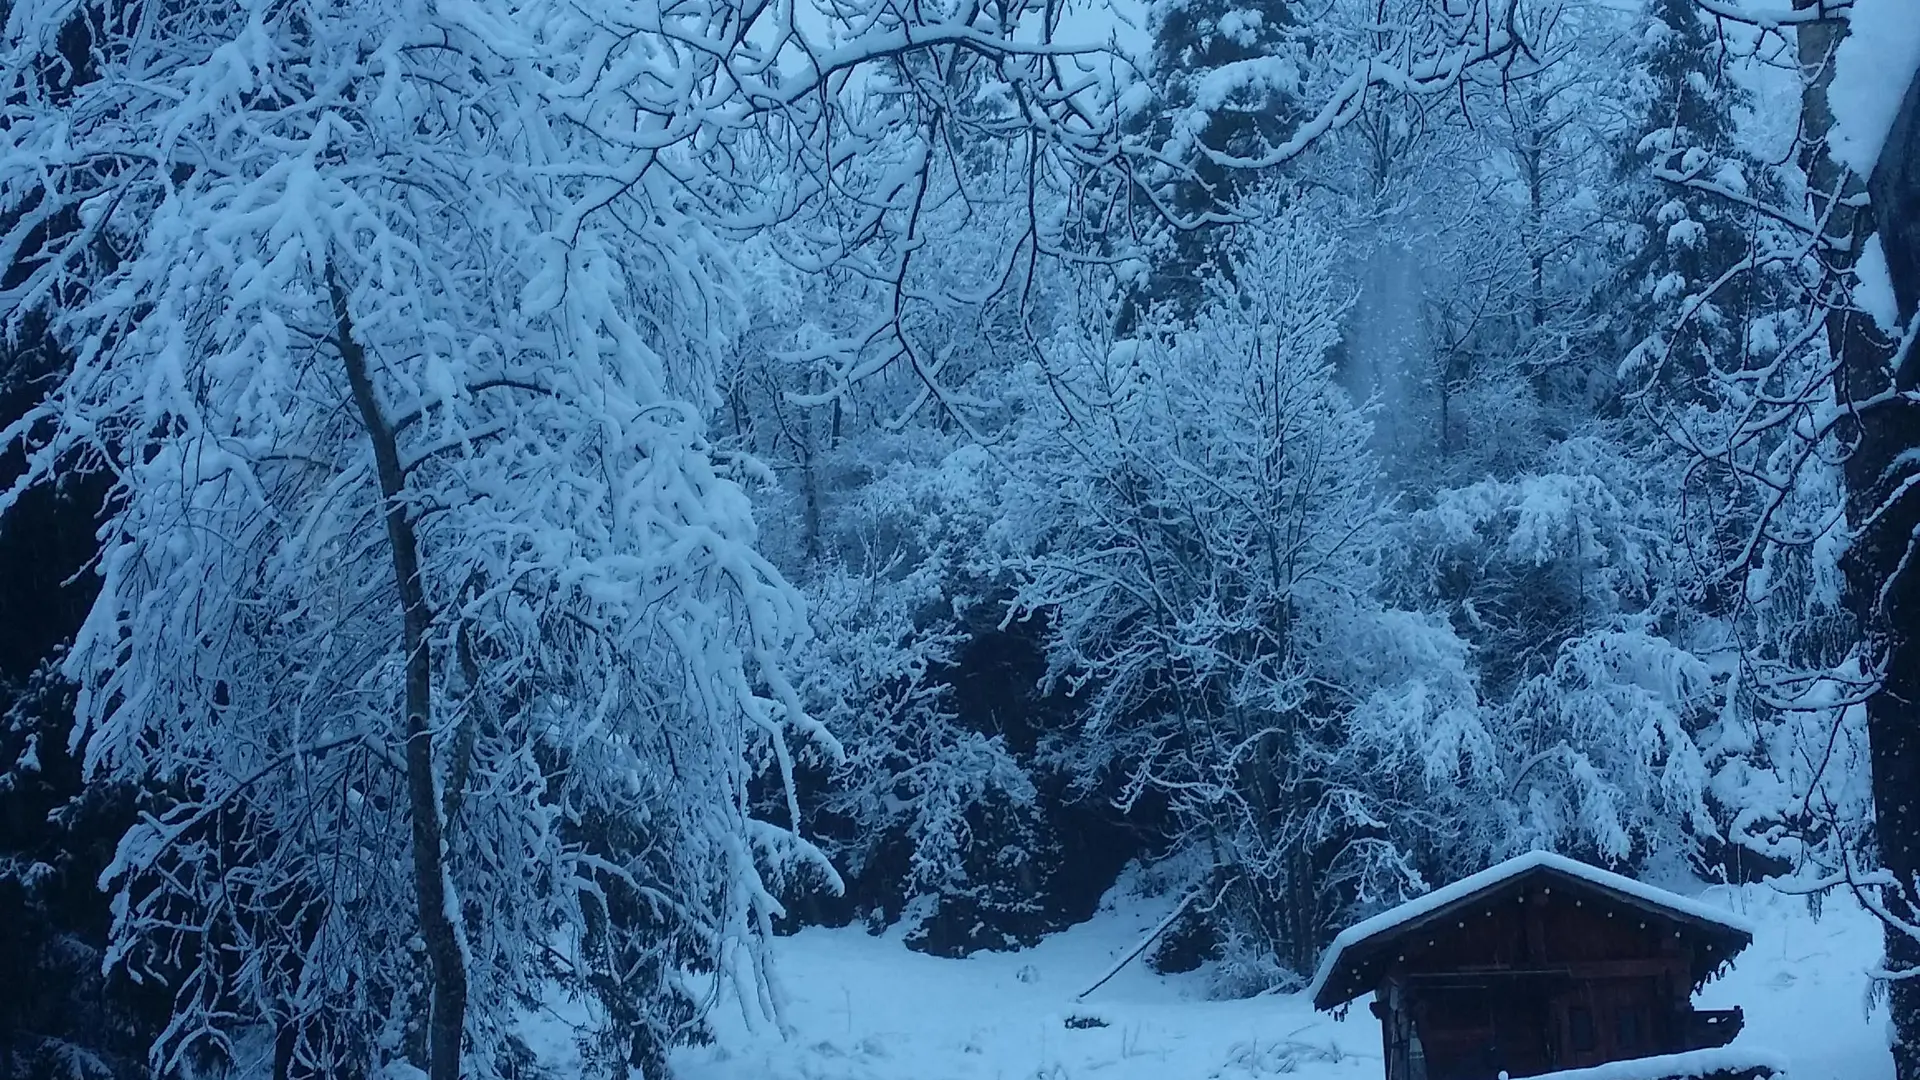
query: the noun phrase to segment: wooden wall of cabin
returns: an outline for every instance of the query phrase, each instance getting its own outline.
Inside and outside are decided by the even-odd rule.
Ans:
[[[1388,1040],[1389,1080],[1491,1080],[1504,1070],[1516,1079],[1559,1069],[1582,1067],[1680,1049],[1671,1043],[1672,1030],[1660,1027],[1662,1001],[1651,979],[1571,979],[1536,976],[1488,979],[1474,986],[1455,979],[1440,985],[1408,980],[1399,1013],[1411,1022],[1397,1025],[1391,1015],[1383,1018],[1383,1034]],[[1424,1068],[1413,1068],[1415,1055],[1423,1060]],[[1421,1048],[1417,1055],[1408,1053],[1411,1044]]]
[[[1549,1004],[1534,980],[1502,980],[1478,986],[1423,986],[1413,983],[1408,998],[1425,1053],[1426,1077],[1413,1080],[1493,1080],[1502,1070],[1519,1077],[1549,1071],[1553,1066]]]

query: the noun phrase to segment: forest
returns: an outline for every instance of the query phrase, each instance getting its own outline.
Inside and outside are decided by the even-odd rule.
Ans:
[[[1202,977],[1220,999],[1298,991],[1342,927],[1515,854],[1545,849],[1632,876],[1768,884],[1813,906],[1842,893],[1882,923],[1885,955],[1871,973],[1899,1080],[1920,1078],[1920,359],[1920,6],[1877,0],[0,0],[0,1077],[557,1080],[521,1034],[532,1001],[579,1001],[587,1075],[662,1080],[723,1000],[778,1020],[783,999],[769,944],[800,927],[862,925],[937,957],[1022,949],[1087,918],[1124,871],[1180,904],[1141,962]]]

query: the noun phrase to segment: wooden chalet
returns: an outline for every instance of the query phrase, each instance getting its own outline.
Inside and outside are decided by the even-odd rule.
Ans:
[[[1495,1080],[1503,1073],[1518,1078],[1636,1059],[1685,1053],[1678,1061],[1728,1062],[1684,1076],[1752,1077],[1771,1073],[1720,1050],[1743,1026],[1741,1010],[1694,1010],[1691,995],[1752,942],[1751,930],[1728,913],[1550,853],[1534,853],[1508,861],[1351,927],[1330,945],[1309,992],[1317,1009],[1336,1009],[1371,991],[1383,1034],[1387,1080]]]

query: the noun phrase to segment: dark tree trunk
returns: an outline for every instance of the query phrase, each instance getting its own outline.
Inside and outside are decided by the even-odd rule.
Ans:
[[[1900,487],[1920,477],[1920,464],[1895,465],[1901,455],[1920,448],[1920,404],[1908,399],[1861,415],[1860,445],[1847,471],[1850,490],[1860,484],[1855,502],[1863,508],[1893,501],[1855,544],[1848,563],[1849,587],[1859,594],[1855,606],[1869,615],[1869,629],[1886,662],[1884,683],[1867,705],[1879,853],[1884,866],[1913,891],[1920,881],[1920,727],[1920,564],[1920,490]],[[1873,214],[1892,281],[1900,320],[1909,326],[1920,301],[1920,76],[1914,77],[1869,185]],[[1908,978],[1890,983],[1894,1059],[1898,1080],[1920,1080],[1920,979]],[[1920,941],[1889,924],[1885,932],[1888,967],[1894,971],[1920,971]],[[1898,391],[1920,391],[1920,363],[1910,354],[1899,370],[1877,369],[1882,390],[1890,374]],[[1895,913],[1913,925],[1915,906],[1910,892],[1897,898]]]
[[[427,641],[431,615],[419,569],[417,537],[403,500],[405,474],[400,463],[395,435],[375,395],[365,351],[355,338],[345,295],[337,280],[329,279],[329,285],[337,326],[336,344],[372,447],[383,498],[393,566],[403,614],[404,698],[407,737],[405,758],[419,929],[428,953],[431,987],[427,1069],[431,1080],[459,1080],[467,985],[459,931],[450,912],[444,860],[442,807],[435,777],[430,719],[432,670]]]
[[[1829,346],[1835,350],[1837,397],[1857,409],[1846,435],[1854,444],[1844,468],[1847,521],[1855,536],[1842,561],[1848,605],[1860,622],[1864,649],[1885,674],[1866,704],[1878,860],[1904,887],[1886,890],[1885,951],[1888,971],[1920,973],[1920,941],[1898,927],[1915,921],[1914,889],[1920,880],[1920,721],[1920,567],[1910,565],[1920,521],[1920,491],[1901,487],[1917,472],[1913,464],[1900,465],[1902,454],[1920,446],[1920,407],[1887,392],[1920,386],[1920,365],[1909,362],[1896,372],[1890,340],[1865,315],[1838,302],[1828,316]],[[1870,205],[1863,201],[1869,184],[1829,159],[1825,142],[1834,121],[1827,97],[1834,48],[1847,32],[1844,21],[1805,24],[1799,31],[1799,57],[1804,76],[1803,128],[1809,137],[1803,158],[1817,217],[1826,213],[1831,262],[1841,271],[1851,270],[1863,242],[1878,226],[1904,317],[1914,310],[1920,254],[1920,230],[1911,213],[1920,196],[1920,140],[1913,87],[1881,154]],[[1890,980],[1891,1045],[1898,1080],[1920,1080],[1920,978]],[[1796,7],[1812,7],[1812,0],[1796,0]]]
[[[1920,75],[1908,87],[1904,102],[1891,129],[1869,185],[1873,210],[1887,260],[1901,316],[1909,319],[1920,302]]]

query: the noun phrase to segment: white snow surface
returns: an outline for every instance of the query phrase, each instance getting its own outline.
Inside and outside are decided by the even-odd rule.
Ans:
[[[1609,1063],[1586,1068],[1559,1071],[1538,1076],[1532,1080],[1666,1080],[1670,1078],[1710,1076],[1717,1072],[1749,1069],[1758,1066],[1770,1067],[1777,1076],[1786,1073],[1789,1066],[1784,1056],[1772,1051],[1744,1046],[1730,1046],[1677,1054],[1656,1056]]]
[[[1855,0],[1851,11],[1849,31],[1836,49],[1834,73],[1828,93],[1834,121],[1828,146],[1834,160],[1863,176],[1870,175],[1911,81],[1920,64],[1920,4],[1914,0]]]
[[[1205,973],[1158,977],[1137,960],[1083,1003],[1076,996],[1166,914],[1174,898],[1148,900],[1116,897],[1092,921],[1048,938],[1034,949],[951,960],[911,953],[894,933],[874,938],[858,928],[812,929],[775,942],[774,952],[786,995],[786,1037],[724,1002],[715,1013],[716,1042],[675,1053],[675,1080],[1260,1080],[1283,1076],[1303,1080],[1380,1080],[1382,1068],[1378,1023],[1360,1000],[1340,1019],[1313,1010],[1305,993],[1229,1001],[1207,1000]],[[1790,1080],[1893,1080],[1883,1011],[1868,1012],[1866,971],[1879,957],[1879,925],[1844,897],[1829,898],[1822,918],[1812,919],[1803,901],[1759,887],[1711,889],[1700,901],[1741,913],[1755,928],[1755,942],[1730,972],[1695,998],[1700,1008],[1745,1007],[1748,1024],[1731,1051],[1777,1049],[1791,1064]],[[568,1038],[557,1018],[549,1015],[537,1040],[543,1057],[568,1077]],[[1068,1028],[1070,1017],[1098,1019],[1105,1027]],[[1571,1072],[1555,1079],[1602,1080]]]
[[[1536,868],[1550,868],[1616,892],[1635,897],[1706,922],[1717,923],[1752,935],[1754,926],[1725,907],[1702,902],[1573,860],[1549,851],[1535,851],[1518,856],[1423,895],[1356,924],[1341,932],[1324,954],[1314,978],[1304,993],[1307,998],[1314,998],[1330,976],[1344,951],[1362,942]]]
[[[1893,335],[1899,328],[1898,306],[1880,233],[1874,233],[1867,238],[1855,266],[1856,284],[1852,291],[1852,301],[1871,318],[1881,331]]]

